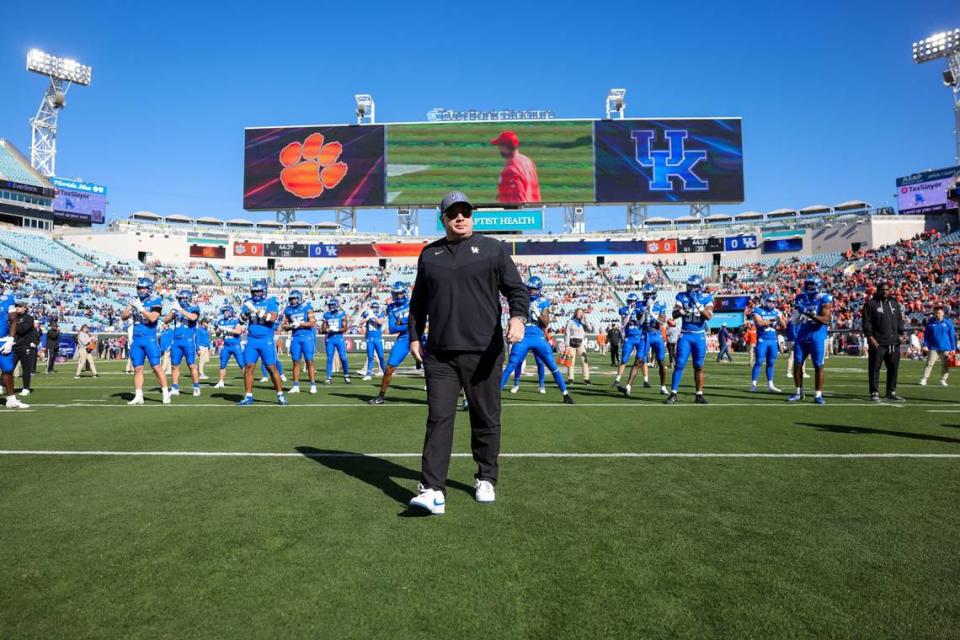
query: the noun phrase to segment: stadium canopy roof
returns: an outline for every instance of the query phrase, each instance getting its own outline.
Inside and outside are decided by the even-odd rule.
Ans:
[[[274,221],[262,221],[256,223],[257,227],[276,228],[281,228],[284,226],[282,223]]]
[[[805,207],[799,210],[800,215],[810,215],[815,214],[830,213],[833,209],[827,205],[820,204],[816,204]]]
[[[195,219],[198,224],[210,225],[223,226],[223,221],[219,219],[211,217],[202,217]]]
[[[252,227],[254,223],[252,221],[240,218],[235,218],[226,221],[226,224],[231,226],[248,227]]]
[[[686,216],[682,217],[678,217],[673,220],[676,225],[687,224],[697,224],[701,222],[699,218],[691,216]]]
[[[742,220],[755,220],[762,219],[764,216],[763,212],[751,211],[736,214],[735,219],[739,221]]]
[[[835,211],[844,211],[866,209],[872,208],[872,205],[863,200],[851,200],[833,206]]]
[[[767,213],[767,218],[779,218],[795,216],[797,215],[797,211],[792,209],[786,208],[780,208]]]
[[[149,211],[138,211],[131,214],[130,218],[137,220],[147,220],[156,221],[162,219],[159,215]]]
[[[663,217],[653,217],[648,219],[643,223],[647,226],[668,226],[672,223],[671,219]]]
[[[54,188],[50,180],[35,170],[14,145],[7,140],[0,138],[0,179],[38,187],[50,189]]]
[[[336,230],[340,229],[340,224],[336,222],[319,222],[313,225],[316,229],[331,229]]]
[[[728,214],[716,213],[718,214],[712,214],[704,218],[705,220],[713,222],[730,221],[734,220],[732,216]]]
[[[193,219],[185,215],[179,214],[172,214],[164,218],[165,221],[180,224],[188,224],[193,223]]]
[[[312,226],[310,223],[301,221],[295,221],[285,225],[289,228],[295,228],[299,229],[308,228]]]

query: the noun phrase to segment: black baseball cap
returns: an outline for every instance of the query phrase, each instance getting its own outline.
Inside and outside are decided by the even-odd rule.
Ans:
[[[465,204],[472,210],[476,208],[474,207],[465,193],[458,191],[454,191],[446,194],[443,198],[440,204],[440,209],[441,213],[446,213],[449,208],[456,204]]]

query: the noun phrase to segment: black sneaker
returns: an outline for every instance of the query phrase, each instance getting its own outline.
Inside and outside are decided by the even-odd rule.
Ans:
[[[881,400],[879,393],[871,393],[870,400],[873,402],[879,403]]]
[[[696,394],[695,397],[695,403],[697,404],[701,404],[705,405],[710,403],[706,400],[703,394]]]
[[[889,401],[900,402],[904,402],[905,398],[901,397],[894,392],[886,395],[885,398]]]
[[[464,412],[469,411],[469,404],[467,400],[463,400],[460,405],[459,407],[459,411]]]
[[[643,388],[651,388],[651,385],[648,381],[644,381],[643,384]]]
[[[378,395],[368,401],[368,404],[373,405],[380,405],[384,404],[385,400],[384,396],[382,395]]]
[[[592,384],[590,380],[588,379],[584,379],[583,384],[589,385]]]
[[[666,400],[665,399],[664,404],[668,405],[672,405],[677,403],[678,398],[676,393],[671,392],[668,396]]]
[[[567,394],[563,396],[563,403],[566,404],[571,405],[575,404],[575,402],[572,397],[568,394]]]

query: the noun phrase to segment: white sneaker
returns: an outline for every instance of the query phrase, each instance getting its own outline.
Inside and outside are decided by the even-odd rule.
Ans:
[[[922,386],[926,386],[927,384],[927,379],[925,378],[921,378],[919,381],[919,385]]]
[[[218,381],[214,386],[214,388],[219,389],[225,388],[225,385],[223,381]]]
[[[418,484],[419,495],[410,500],[409,506],[427,510],[434,515],[441,515],[445,513],[445,498],[443,493],[437,490],[424,488],[422,484]]]
[[[519,385],[513,385],[509,392],[512,394],[516,394],[519,390],[520,389]]]
[[[362,381],[369,381],[373,378],[368,374],[364,374],[362,378],[361,377]]]
[[[269,381],[269,377],[265,376],[258,381],[263,382],[267,382]]]
[[[287,377],[285,375],[281,375],[280,377],[282,382],[286,382],[287,381]]]
[[[310,387],[310,389],[309,393],[312,394],[317,394],[317,386],[314,384],[313,383]]]
[[[171,398],[173,394],[172,392],[167,392],[169,393],[163,393],[162,402],[164,404],[171,404]],[[142,399],[141,402],[142,404]]]
[[[169,395],[172,396],[178,396],[181,394],[180,393],[179,389],[172,389],[169,391]]]
[[[22,389],[19,395],[22,396],[29,396],[31,393],[30,389]]]
[[[478,480],[475,481],[475,498],[477,502],[486,504],[495,502],[495,494],[494,485],[490,482],[486,480]]]
[[[29,409],[30,405],[23,403],[16,398],[16,396],[8,396],[6,400],[6,408],[11,409]]]
[[[546,392],[545,387],[541,386],[539,387],[538,388],[538,393],[541,394],[545,394]]]
[[[940,380],[940,385],[944,387],[945,387],[949,386],[946,378]]]
[[[755,383],[751,383],[750,393],[756,393],[757,391],[757,384]]]
[[[298,385],[295,385],[291,387],[291,389],[287,392],[290,394],[300,393],[300,389]]]
[[[199,388],[194,388],[192,393],[193,397],[200,397],[201,393],[201,389]]]
[[[144,404],[144,400],[142,396],[135,396],[132,400],[128,401],[127,405],[142,405]]]
[[[782,393],[781,389],[777,388],[772,384],[768,384],[768,392],[773,393]]]
[[[369,379],[369,371],[365,369],[357,372],[360,375],[365,377],[362,379]]]
[[[811,375],[808,373],[804,372],[802,377],[805,379],[807,379],[811,378]]]
[[[201,380],[205,380],[209,379],[209,376],[205,375],[200,375],[199,378]]]

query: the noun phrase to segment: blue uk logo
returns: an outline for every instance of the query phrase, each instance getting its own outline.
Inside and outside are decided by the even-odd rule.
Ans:
[[[707,158],[707,150],[686,150],[687,130],[669,130],[663,131],[667,141],[667,149],[652,149],[656,132],[652,130],[632,130],[631,137],[635,143],[636,162],[641,166],[652,170],[649,182],[650,191],[671,191],[675,189],[671,177],[679,178],[682,183],[682,190],[691,191],[704,191],[709,189],[709,182],[695,173],[694,168],[701,161]]]

